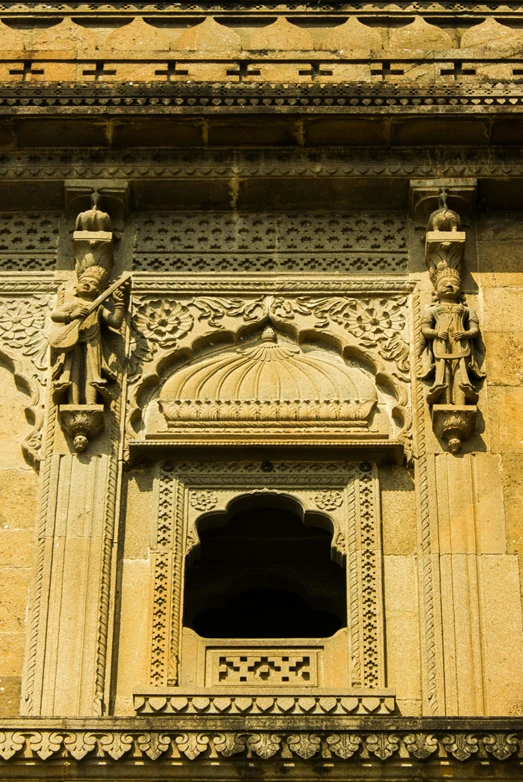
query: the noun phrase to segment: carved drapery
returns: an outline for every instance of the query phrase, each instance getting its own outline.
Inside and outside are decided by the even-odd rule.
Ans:
[[[159,466],[156,482],[157,498],[153,552],[154,582],[152,609],[150,680],[153,687],[172,686],[178,684],[181,649],[184,559],[199,543],[197,524],[204,512],[225,512],[232,500],[242,496],[269,493],[294,498],[305,512],[320,510],[328,516],[333,530],[332,544],[333,556],[347,568],[347,618],[351,687],[373,690],[385,687],[379,491],[377,468],[365,462],[360,466],[351,464],[273,463],[271,472],[264,472],[259,463],[194,463]]]

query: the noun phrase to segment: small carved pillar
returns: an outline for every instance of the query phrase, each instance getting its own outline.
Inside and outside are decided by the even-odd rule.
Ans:
[[[26,714],[41,716],[100,716],[108,712],[113,603],[114,560],[116,549],[117,512],[121,470],[122,449],[121,434],[123,412],[122,397],[125,381],[122,370],[125,347],[125,316],[129,275],[123,274],[111,285],[109,278],[114,266],[122,265],[122,258],[113,259],[113,235],[110,216],[99,208],[96,194],[90,209],[79,214],[73,239],[76,265],[74,287],[65,286],[52,313],[53,328],[48,336],[52,348],[53,370],[47,405],[47,423],[42,470],[40,525],[38,532],[36,576],[32,597],[31,628],[24,685],[23,708]]]
[[[448,206],[449,193],[446,187],[441,187],[438,195],[439,207],[430,214],[425,239],[425,259],[434,291],[434,303],[424,309],[421,328],[422,346],[422,369],[420,379],[431,380],[432,384],[427,393],[427,401],[430,405],[434,430],[437,436],[448,443],[449,450],[456,454],[461,448],[461,443],[475,432],[477,409],[476,404],[478,396],[475,386],[484,376],[476,357],[476,342],[480,334],[478,318],[474,310],[465,303],[461,288],[463,260],[466,238],[460,215]]]

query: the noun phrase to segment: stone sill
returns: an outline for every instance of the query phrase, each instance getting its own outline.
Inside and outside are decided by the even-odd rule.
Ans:
[[[231,715],[268,715],[277,716],[292,715],[307,719],[314,714],[335,719],[348,714],[366,715],[371,714],[392,715],[396,706],[393,690],[380,689],[376,691],[351,689],[344,692],[332,689],[280,687],[246,686],[234,688],[213,686],[211,694],[208,690],[162,689],[145,693],[139,692],[134,695],[134,705],[137,712],[142,715],[151,714],[215,715],[226,719]]]

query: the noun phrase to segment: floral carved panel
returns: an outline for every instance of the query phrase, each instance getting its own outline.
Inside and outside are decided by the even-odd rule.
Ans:
[[[132,342],[129,368],[130,392],[128,432],[131,439],[142,439],[147,430],[146,416],[159,395],[159,391],[174,373],[218,349],[229,345],[232,354],[269,329],[276,333],[278,342],[291,341],[302,349],[322,348],[337,354],[351,367],[361,368],[377,389],[379,395],[378,408],[383,414],[390,437],[398,441],[407,441],[409,437],[410,362],[408,324],[408,298],[404,295],[395,294],[387,296],[292,296],[255,295],[237,298],[139,296],[135,299],[132,326]],[[166,417],[180,416],[174,400],[167,408]],[[273,413],[280,419],[288,413],[295,418],[294,410]],[[325,414],[315,410],[308,417],[323,419]],[[233,417],[241,417],[244,412],[238,411]],[[213,418],[214,412],[210,410],[207,417]],[[341,417],[348,420],[346,410]]]

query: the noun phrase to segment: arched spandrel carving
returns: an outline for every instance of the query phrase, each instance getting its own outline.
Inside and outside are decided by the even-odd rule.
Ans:
[[[221,419],[224,439],[233,426],[231,420],[290,420],[297,436],[300,423],[317,421],[324,435],[335,420],[355,429],[364,426],[379,437],[408,446],[410,422],[408,403],[410,395],[407,298],[395,296],[389,300],[354,297],[318,297],[296,298],[259,296],[242,299],[179,298],[162,301],[143,297],[136,302],[133,318],[133,348],[130,365],[131,385],[128,433],[133,448],[143,439],[153,440],[164,428],[163,437],[184,419],[194,419],[196,426],[213,427]],[[301,389],[294,399],[261,399],[253,392],[251,400],[228,397],[226,405],[215,404],[221,400],[200,398],[197,393],[187,393],[185,402],[180,390],[168,390],[178,377],[203,368],[203,362],[221,350],[230,357],[230,368],[243,350],[247,362],[258,359],[260,371],[271,353],[296,352],[296,361],[308,360],[315,349],[319,359],[331,362],[332,368],[322,370],[321,404],[314,406],[313,389],[305,394]],[[332,388],[331,376],[337,372],[336,362],[347,376],[346,387],[357,387],[351,398]],[[256,349],[257,341],[266,344],[249,355],[250,348]],[[296,400],[303,405],[303,412],[295,410]],[[159,398],[163,413],[159,412]],[[289,355],[289,364],[295,360]]]
[[[265,504],[272,499],[283,507],[291,507],[302,520],[306,527],[312,518],[315,524],[327,530],[331,535],[331,557],[340,564],[344,563],[346,552],[346,528],[347,501],[345,489],[328,491],[308,490],[303,488],[285,491],[278,488],[279,480],[266,480],[265,485],[251,491],[239,493],[237,489],[194,489],[189,491],[189,505],[187,517],[185,555],[189,558],[195,556],[195,550],[200,544],[199,528],[207,529],[220,524],[222,519],[231,514],[233,506],[237,504],[240,498],[244,505],[260,506]],[[332,496],[336,497],[335,505],[325,499]],[[325,507],[326,501],[330,508]]]
[[[26,416],[32,428],[22,444],[22,450],[27,460],[37,468],[41,457],[40,453],[42,442],[42,428],[44,415],[43,400],[47,379],[49,352],[45,332],[50,296],[36,296],[29,298],[15,296],[7,298],[0,297],[0,337],[2,344],[0,358],[12,373],[16,381],[29,398],[25,410]]]

